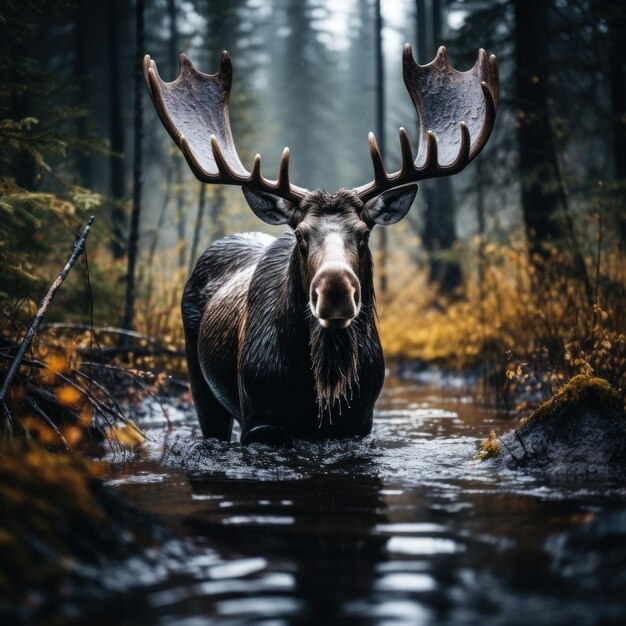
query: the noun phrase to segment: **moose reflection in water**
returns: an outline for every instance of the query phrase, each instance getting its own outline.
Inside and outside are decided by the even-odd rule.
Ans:
[[[259,481],[250,478],[235,481],[200,475],[189,477],[193,496],[200,505],[185,522],[196,536],[208,536],[219,540],[220,549],[232,554],[265,556],[271,553],[276,572],[284,579],[289,571],[289,584],[278,588],[266,600],[271,607],[280,606],[278,595],[293,604],[298,613],[306,614],[309,623],[326,624],[341,614],[347,600],[346,585],[358,596],[367,597],[376,586],[378,564],[387,560],[386,546],[388,538],[375,532],[387,523],[382,481],[375,475],[357,478],[329,481],[327,477],[314,475],[302,480]],[[212,598],[207,598],[207,610],[211,608]]]
[[[282,155],[277,182],[263,178],[258,154],[249,173],[239,159],[232,136],[228,108],[233,69],[227,53],[223,53],[219,72],[213,75],[201,74],[183,54],[179,78],[169,84],[162,81],[150,56],[144,58],[145,77],[154,104],[166,128],[183,153],[195,175],[203,182],[240,185],[251,210],[267,224],[288,224],[293,230],[276,239],[257,234],[232,235],[216,242],[201,256],[186,286],[182,301],[188,366],[196,409],[204,436],[230,440],[234,418],[241,423],[241,443],[286,441],[293,437],[311,439],[362,436],[371,432],[374,405],[384,380],[384,362],[375,320],[372,258],[368,246],[369,231],[376,225],[392,225],[407,215],[417,191],[416,181],[460,172],[485,146],[494,125],[498,94],[497,61],[481,49],[475,66],[467,72],[458,72],[450,66],[443,46],[430,64],[418,66],[407,43],[403,57],[404,80],[419,117],[418,152],[414,160],[407,132],[400,128],[401,170],[387,174],[373,133],[368,137],[375,179],[352,190],[342,189],[333,194],[296,187],[289,181],[287,148]]]

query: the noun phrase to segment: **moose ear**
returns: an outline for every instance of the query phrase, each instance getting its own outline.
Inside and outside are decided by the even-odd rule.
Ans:
[[[267,192],[253,190],[243,185],[242,190],[248,204],[257,217],[266,223],[273,225],[288,224],[293,225],[299,221],[297,218],[299,212],[294,204],[285,199]]]
[[[386,225],[394,224],[401,220],[408,212],[415,198],[418,188],[417,184],[410,185],[390,190],[368,201],[365,205],[361,215],[362,219],[373,224]]]

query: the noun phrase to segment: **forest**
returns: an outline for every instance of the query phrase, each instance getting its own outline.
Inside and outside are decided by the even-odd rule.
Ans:
[[[509,622],[526,606],[523,623],[618,623],[626,617],[626,307],[626,5],[612,0],[0,0],[0,562],[0,617],[19,623],[188,623],[375,624]],[[229,114],[237,152],[247,172],[260,153],[265,177],[279,180],[282,149],[289,146],[290,179],[309,190],[355,190],[376,178],[376,159],[369,154],[368,133],[374,132],[387,173],[403,169],[403,126],[415,156],[425,141],[419,108],[403,70],[403,46],[409,42],[415,62],[425,67],[445,45],[451,66],[462,73],[475,66],[481,48],[497,59],[495,124],[484,149],[454,176],[424,177],[405,219],[391,226],[373,226],[369,246],[373,267],[372,323],[381,337],[386,380],[365,439],[296,440],[291,446],[239,445],[239,425],[218,442],[202,422],[180,307],[185,285],[207,247],[228,235],[253,231],[278,237],[294,223],[263,221],[237,185],[200,182],[152,94],[143,56],[153,59],[164,82],[174,81],[182,69],[181,52],[204,74],[218,73],[222,51],[228,51],[233,69]],[[295,386],[290,396],[294,419],[306,413]],[[362,374],[348,393],[371,384]],[[211,128],[197,130],[211,150]],[[345,421],[352,410],[345,390]]]

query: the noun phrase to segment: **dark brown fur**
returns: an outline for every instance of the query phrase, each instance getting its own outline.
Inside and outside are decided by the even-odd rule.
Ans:
[[[331,195],[314,191],[302,205],[303,218],[296,229],[301,233],[301,243],[290,231],[270,243],[267,236],[251,235],[227,237],[210,246],[198,262],[187,284],[183,298],[183,313],[192,390],[204,436],[230,438],[233,417],[242,423],[242,442],[282,440],[291,436],[309,438],[366,435],[371,429],[373,406],[382,386],[384,371],[382,352],[376,327],[371,255],[363,235],[370,229],[359,217],[360,203],[350,191]],[[359,283],[359,312],[346,329],[323,328],[309,307],[311,283],[323,262],[322,252],[324,237],[339,232],[345,242],[346,258]]]

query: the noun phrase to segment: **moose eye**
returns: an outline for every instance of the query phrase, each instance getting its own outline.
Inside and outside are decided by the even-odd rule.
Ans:
[[[302,252],[306,252],[307,246],[307,242],[304,236],[301,231],[295,229],[294,233],[298,245]]]
[[[362,233],[360,242],[359,247],[362,251],[365,249],[368,243],[370,235],[370,232],[371,231],[367,230]]]

